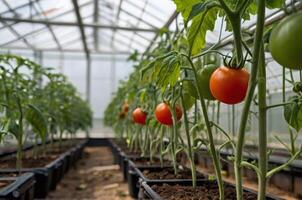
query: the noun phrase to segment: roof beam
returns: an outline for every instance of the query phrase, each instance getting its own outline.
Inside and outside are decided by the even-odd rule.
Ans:
[[[72,0],[77,20],[78,25],[81,35],[83,46],[85,52],[87,64],[86,77],[86,99],[89,104],[90,102],[90,98],[91,80],[91,60],[89,51],[87,43],[86,38],[85,32],[81,15],[80,10],[80,8],[77,2],[77,0]]]
[[[47,27],[44,27],[40,28],[25,34],[20,37],[17,38],[4,43],[0,44],[0,47],[2,47],[10,44],[20,40],[24,38],[37,33],[43,31],[47,29]],[[64,12],[53,17],[49,18],[49,20],[57,19],[58,18],[66,15],[73,12],[73,9],[71,9],[69,10]],[[81,7],[87,6],[91,4],[92,2],[93,1],[88,1],[90,2],[87,2],[81,5]],[[12,25],[16,24],[19,22],[14,22],[16,23],[9,24]],[[6,27],[4,26],[5,27],[1,27],[0,30]],[[0,16],[1,18],[1,14]]]
[[[4,27],[7,27],[11,32],[13,34],[18,38],[21,38],[22,37],[16,30],[12,25],[1,19],[0,20],[4,25]],[[33,45],[28,42],[25,38],[22,38],[23,42],[30,48],[34,50],[35,49]],[[13,10],[8,3],[4,0],[4,1],[6,5],[9,10]],[[14,14],[16,15],[15,11]]]
[[[56,35],[50,25],[46,25],[51,34],[53,38],[53,39],[57,45],[59,50],[63,49],[62,48],[62,47]],[[36,3],[41,12],[41,13],[45,12],[44,11],[40,3],[38,2],[40,1],[35,0]],[[42,15],[46,21],[48,21],[48,17],[44,16],[46,15]],[[33,6],[36,10],[38,13],[38,9],[35,7],[35,3]]]
[[[96,54],[100,55],[100,54],[104,55],[119,54],[128,55],[134,52],[126,51],[114,51],[116,52],[101,50],[98,51],[92,50],[91,49],[90,54]],[[7,47],[0,49],[0,51],[3,51],[5,49],[16,50],[20,50],[33,51],[33,50],[26,47],[12,46],[7,46]],[[59,52],[58,49],[56,48],[35,48],[35,51],[48,52]],[[64,49],[60,52],[67,53],[83,53],[83,49]]]
[[[178,15],[177,11],[174,11],[174,12],[167,21],[162,28],[169,28],[169,27],[172,23],[174,20]],[[150,43],[146,50],[145,50],[144,54],[146,54],[151,48],[154,43],[157,39],[159,35],[159,32],[158,32]]]
[[[2,17],[1,15],[0,20],[5,21],[10,21],[27,23],[38,24],[50,25],[59,26],[78,26],[78,24],[74,22],[70,22],[54,21],[39,20],[35,19],[31,19],[8,17]],[[82,26],[84,27],[99,28],[106,29],[119,30],[128,31],[147,32],[158,32],[159,30],[155,28],[153,29],[148,29],[133,27],[126,27],[107,25],[103,25],[95,23],[83,23]]]

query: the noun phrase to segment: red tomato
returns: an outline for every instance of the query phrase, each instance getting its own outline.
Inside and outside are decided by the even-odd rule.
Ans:
[[[132,115],[134,122],[139,123],[137,124],[145,125],[146,121],[147,115],[141,108],[136,108],[132,113]]]
[[[244,100],[247,91],[249,78],[249,74],[246,70],[242,69],[234,69],[223,66],[215,70],[211,76],[210,81],[210,89],[213,96],[218,100],[224,103],[229,104],[235,104],[240,102]]]
[[[155,110],[155,113],[157,121],[162,124],[167,125],[172,125],[173,123],[172,115],[169,109],[169,107],[167,103],[161,103],[159,104],[158,104]],[[176,115],[178,122],[181,119],[182,115],[182,111],[179,105],[176,105],[175,108]]]

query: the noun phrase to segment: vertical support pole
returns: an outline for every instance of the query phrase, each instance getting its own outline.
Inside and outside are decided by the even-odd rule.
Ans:
[[[89,54],[87,54],[86,57],[87,66],[86,71],[86,99],[88,103],[92,103],[90,102],[91,98],[91,58]]]
[[[93,20],[96,25],[99,21],[99,0],[94,0],[94,9]],[[95,27],[93,31],[94,41],[94,46],[96,51],[100,50],[99,49],[99,43],[98,32],[98,28]]]

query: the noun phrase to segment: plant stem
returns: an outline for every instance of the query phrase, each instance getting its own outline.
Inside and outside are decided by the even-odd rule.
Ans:
[[[192,149],[192,147],[190,135],[188,118],[184,102],[184,98],[182,92],[181,95],[181,102],[182,104],[184,117],[185,131],[187,139],[188,150],[188,154],[191,167],[192,180],[192,184],[194,189],[196,188],[196,168],[194,160],[194,153]]]
[[[222,200],[224,199],[224,186],[222,178],[221,171],[220,162],[218,158],[218,153],[216,150],[211,127],[210,122],[208,116],[207,110],[204,98],[203,97],[202,92],[198,86],[199,85],[200,85],[198,78],[197,72],[193,63],[190,57],[188,56],[186,56],[191,66],[194,73],[194,76],[196,84],[196,90],[197,90],[200,101],[201,106],[205,122],[208,134],[208,136],[210,152],[212,156],[216,176],[219,189],[219,193],[220,195],[219,199]]]
[[[264,28],[265,12],[265,0],[259,1],[257,15],[257,23],[255,35],[254,44],[252,64],[251,74],[249,82],[249,86],[246,98],[244,104],[240,123],[239,130],[237,145],[236,150],[234,167],[236,183],[236,191],[238,200],[242,199],[243,190],[242,189],[242,174],[241,169],[242,155],[245,135],[245,131],[250,107],[253,97],[256,85],[257,85],[257,74],[258,70],[259,58],[260,54],[259,53],[261,48]]]
[[[18,140],[18,145],[17,154],[16,163],[16,167],[18,171],[19,174],[21,174],[22,162],[22,152],[23,150],[22,139],[21,136]]]
[[[241,16],[239,15],[232,15],[230,16],[229,16],[233,30],[234,40],[236,52],[236,56],[237,66],[236,66],[237,68],[239,64],[241,64],[243,60],[243,54],[242,43],[241,26]]]
[[[263,200],[265,199],[266,191],[266,186],[267,180],[266,176],[267,170],[267,128],[266,124],[267,120],[266,111],[267,111],[266,106],[266,83],[265,60],[264,56],[263,43],[262,46],[260,53],[259,65],[258,74],[258,92],[259,114],[259,122],[258,120],[259,126],[259,165],[260,175],[258,179],[258,200]]]
[[[173,161],[174,173],[177,174],[178,174],[176,151],[177,145],[176,146],[178,138],[177,131],[177,119],[175,111],[175,105],[171,105],[173,106],[169,106],[170,111],[172,115],[173,123],[172,127],[171,128],[171,132],[172,148],[172,155]]]
[[[163,153],[162,155],[163,149],[163,140],[165,129],[165,127],[163,126],[161,126],[160,139],[160,159],[161,167],[163,167]]]

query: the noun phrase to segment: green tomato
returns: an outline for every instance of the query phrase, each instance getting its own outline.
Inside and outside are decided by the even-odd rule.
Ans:
[[[209,83],[212,73],[219,67],[215,65],[207,65],[202,69],[198,70],[197,73],[199,83],[199,87],[202,92],[204,99],[211,100],[215,100],[215,99],[211,93],[209,85]],[[196,99],[199,99],[198,93],[195,86],[193,82],[188,82],[187,80],[187,85],[189,94]]]
[[[269,46],[272,56],[278,63],[284,67],[292,69],[302,69],[302,58],[301,54],[302,50],[302,10],[285,18],[274,28],[272,32],[270,37]]]
[[[183,107],[184,106],[186,110],[188,110],[194,105],[195,101],[195,100],[190,94],[189,89],[189,85],[188,81],[185,81],[183,84],[183,91],[182,89],[184,99],[184,103]]]

